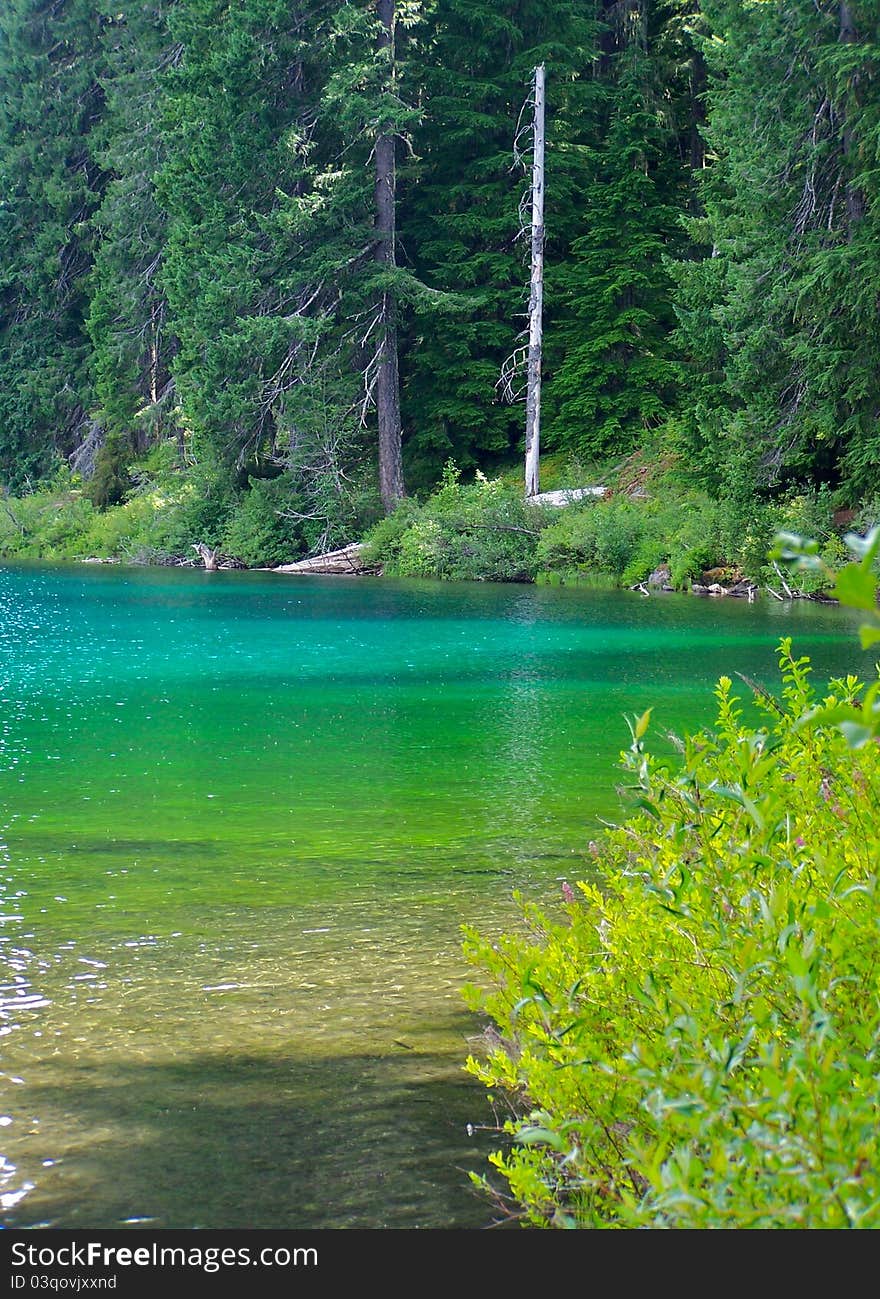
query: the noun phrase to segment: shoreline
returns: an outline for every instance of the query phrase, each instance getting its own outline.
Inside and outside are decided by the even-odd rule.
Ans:
[[[37,564],[98,566],[115,566],[134,569],[176,569],[197,572],[233,572],[272,573],[287,577],[331,577],[382,578],[387,576],[379,566],[360,565],[350,559],[351,551],[359,551],[363,543],[353,543],[342,550],[286,564],[249,566],[239,561],[217,556],[218,562],[212,567],[197,558],[176,557],[160,562],[127,560],[117,556],[95,556],[52,558],[41,556],[0,556],[0,565]],[[827,594],[793,591],[787,586],[783,594],[768,585],[744,578],[733,579],[728,585],[718,581],[694,583],[687,587],[679,588],[649,579],[641,583],[592,587],[589,582],[543,581],[492,581],[488,579],[455,579],[470,584],[486,583],[501,586],[556,586],[572,588],[603,589],[639,594],[643,599],[668,595],[690,595],[705,599],[736,599],[754,603],[761,595],[785,604],[806,601],[823,605],[840,607],[840,600]],[[414,578],[399,577],[392,580],[414,580],[444,583],[450,579],[432,577]]]

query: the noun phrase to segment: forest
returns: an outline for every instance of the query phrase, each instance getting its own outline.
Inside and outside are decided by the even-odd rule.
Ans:
[[[404,565],[381,520],[406,501],[395,539],[438,489],[497,481],[512,518],[521,496],[524,413],[518,369],[528,308],[527,196],[532,69],[545,65],[547,92],[542,487],[622,481],[621,466],[641,465],[677,517],[691,514],[712,544],[678,565],[684,582],[712,562],[748,568],[747,538],[761,557],[773,525],[800,524],[835,547],[835,521],[875,521],[880,381],[876,319],[880,274],[876,2],[824,0],[527,0],[498,6],[486,0],[241,0],[143,0],[11,0],[0,9],[0,480],[2,553],[165,559],[205,542],[249,565],[280,563],[349,543],[376,528],[399,572],[444,573],[435,557]],[[505,563],[504,553],[445,568],[465,576],[533,577],[534,549]],[[676,548],[661,538],[628,575],[640,573]],[[615,564],[617,578],[637,559],[644,526]]]

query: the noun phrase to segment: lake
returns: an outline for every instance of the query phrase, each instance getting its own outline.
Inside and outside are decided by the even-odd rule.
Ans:
[[[872,667],[853,635],[859,618],[835,607],[555,588],[41,564],[0,567],[0,770],[2,774],[0,1058],[0,1201],[5,1226],[31,1228],[483,1228],[493,1216],[467,1180],[498,1144],[484,1090],[462,1071],[483,1024],[463,1007],[461,984],[477,977],[461,958],[460,925],[495,933],[516,924],[514,889],[557,906],[562,883],[588,874],[588,843],[619,810],[615,764],[629,737],[624,718],[652,706],[655,739],[710,721],[716,677],[742,672],[776,688],[774,645],[788,633],[822,677]]]

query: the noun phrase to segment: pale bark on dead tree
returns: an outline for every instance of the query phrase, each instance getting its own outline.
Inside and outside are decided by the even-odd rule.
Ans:
[[[534,129],[531,204],[531,266],[529,312],[529,336],[527,366],[525,457],[525,494],[528,499],[540,491],[539,477],[543,308],[544,236],[544,164],[545,142],[545,69],[543,64],[535,68],[534,93]]]
[[[217,550],[201,542],[193,544],[193,548],[202,560],[206,571],[217,571],[219,566],[219,558]]]

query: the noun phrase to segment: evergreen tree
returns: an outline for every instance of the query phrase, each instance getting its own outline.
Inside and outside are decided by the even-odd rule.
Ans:
[[[194,452],[243,475],[288,470],[296,484],[319,464],[344,470],[339,456],[359,459],[365,447],[357,425],[379,401],[394,407],[394,335],[399,304],[418,295],[419,285],[395,263],[394,143],[413,116],[400,94],[399,36],[418,16],[412,4],[381,15],[371,3],[288,6],[264,0],[233,8],[212,0],[179,0],[170,26],[184,53],[167,78],[167,160],[160,175],[160,194],[170,216],[162,280],[180,349],[173,363],[181,419],[191,435]],[[386,508],[398,499],[403,489],[399,467],[383,478]],[[400,438],[399,421],[392,412],[385,442],[385,468]],[[380,219],[376,197],[387,199]],[[376,158],[385,170],[377,185]]]
[[[9,0],[0,10],[0,262],[0,477],[11,488],[51,470],[58,457],[72,455],[86,432],[91,401],[88,340],[84,325],[92,250],[91,217],[99,201],[105,177],[90,152],[90,140],[103,111],[101,21],[90,0]]]
[[[277,407],[296,340],[297,240],[284,231],[280,195],[296,195],[303,176],[302,157],[308,146],[307,104],[303,92],[310,15],[300,7],[259,0],[231,8],[221,0],[179,0],[169,18],[170,35],[181,53],[165,74],[162,122],[165,156],[157,177],[158,198],[168,220],[158,284],[168,303],[168,327],[179,341],[171,366],[176,386],[176,417],[188,434],[192,456],[239,470],[272,456],[278,447]],[[296,136],[298,116],[304,131]]]
[[[875,324],[880,282],[877,176],[878,111],[876,34],[880,10],[875,0],[859,4],[821,3],[807,6],[784,0],[745,5],[722,0],[706,0],[714,37],[706,46],[711,73],[707,137],[715,158],[704,179],[705,218],[692,224],[692,237],[707,250],[704,260],[678,267],[680,338],[690,378],[691,419],[683,443],[710,483],[736,486],[743,493],[819,483],[842,484],[850,495],[877,490],[880,349]]]
[[[601,47],[599,108],[593,141],[583,151],[589,167],[580,196],[584,230],[572,243],[570,256],[552,273],[547,297],[558,302],[556,330],[560,360],[548,390],[548,439],[588,457],[604,457],[636,446],[646,430],[661,423],[675,401],[677,375],[668,338],[673,325],[672,288],[663,259],[682,244],[678,223],[685,189],[674,114],[679,88],[672,78],[661,82],[660,73],[670,73],[658,54],[670,15],[662,6],[648,7],[644,0],[616,1],[604,8]]]
[[[107,64],[105,113],[100,128],[93,135],[92,150],[109,178],[101,205],[92,219],[96,242],[87,325],[91,345],[96,427],[101,433],[93,467],[87,464],[91,447],[85,444],[76,460],[83,472],[93,468],[89,484],[91,497],[102,506],[120,497],[129,485],[126,466],[166,432],[172,388],[169,369],[174,343],[166,328],[167,304],[158,284],[165,245],[165,215],[157,200],[154,181],[165,154],[161,128],[163,70],[180,56],[167,31],[167,6],[132,5],[124,12],[102,0],[105,17],[103,35]]]

